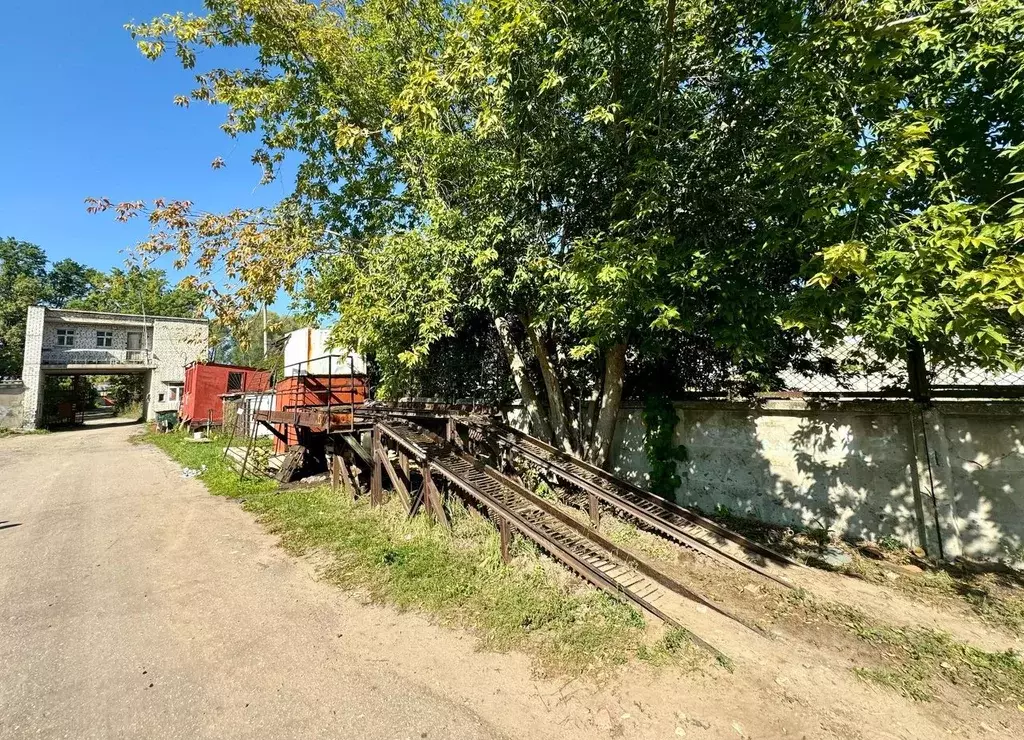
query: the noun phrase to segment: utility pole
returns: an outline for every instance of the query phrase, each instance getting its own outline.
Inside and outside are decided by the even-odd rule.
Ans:
[[[267,317],[267,304],[265,303],[262,310],[263,330],[263,358],[266,359],[268,355],[268,340]]]

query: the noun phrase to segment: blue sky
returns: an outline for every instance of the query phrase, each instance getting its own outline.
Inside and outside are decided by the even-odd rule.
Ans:
[[[100,269],[123,265],[123,251],[147,233],[145,223],[118,224],[108,215],[87,215],[83,198],[104,196],[116,201],[159,197],[191,199],[200,209],[211,211],[270,203],[280,199],[290,182],[259,186],[260,170],[250,163],[251,142],[232,140],[219,129],[225,109],[200,103],[186,109],[172,105],[174,96],[192,90],[195,72],[183,70],[172,55],[153,63],[141,56],[123,24],[174,11],[202,12],[201,0],[105,0],[96,4],[79,0],[6,3],[0,30],[0,94],[0,234],[39,244],[53,261],[68,257]],[[228,166],[214,171],[209,163],[220,155]],[[170,256],[154,264],[173,273]]]

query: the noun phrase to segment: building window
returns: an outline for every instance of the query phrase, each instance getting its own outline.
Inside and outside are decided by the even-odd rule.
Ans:
[[[75,330],[73,329],[57,329],[57,346],[66,347],[74,347]]]
[[[243,389],[243,383],[244,373],[240,372],[229,372],[227,382],[227,391],[238,391]]]
[[[163,393],[158,393],[158,402],[164,402],[165,398],[165,394]]]
[[[97,348],[110,348],[113,344],[113,331],[97,331],[96,344]]]
[[[168,388],[168,400],[172,402],[177,402],[180,398],[180,394],[182,387],[173,385]]]

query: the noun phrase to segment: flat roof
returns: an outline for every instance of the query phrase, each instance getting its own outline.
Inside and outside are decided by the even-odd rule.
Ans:
[[[209,362],[198,360],[196,360],[189,363],[186,367],[199,366],[207,366],[234,369],[270,373],[272,371],[252,366],[245,366],[232,364],[213,362]]]
[[[72,313],[81,314],[88,314],[98,316],[112,316],[122,318],[146,320],[160,320],[177,321],[199,323],[209,323],[209,319],[201,318],[195,318],[173,317],[158,315],[127,314],[123,313],[102,311],[97,311],[69,308],[62,309],[43,306],[38,306],[43,308],[48,313],[57,313],[68,314]]]

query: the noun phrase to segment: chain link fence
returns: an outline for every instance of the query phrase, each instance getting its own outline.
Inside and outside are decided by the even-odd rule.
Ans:
[[[848,337],[828,349],[819,349],[796,361],[780,375],[785,391],[807,394],[877,396],[905,396],[909,394],[909,367],[905,358],[894,361],[887,360],[871,349],[859,337]]]
[[[951,367],[929,366],[929,395],[936,397],[964,397],[985,398],[1024,397],[1024,370],[1013,371],[1009,370],[999,371],[976,367]]]
[[[875,398],[1024,398],[1024,369],[1017,371],[996,371],[977,366],[959,367],[946,367],[932,363],[922,352],[915,358],[912,352],[894,361],[882,357],[858,337],[848,337],[834,346],[817,350],[794,362],[779,375],[783,389],[777,392],[758,394],[765,397],[833,396]],[[920,379],[916,387],[913,379],[916,373]]]

